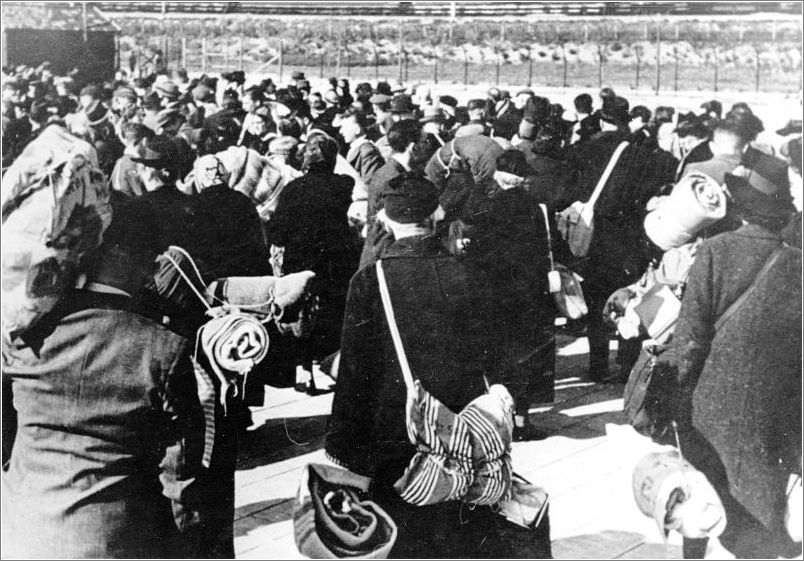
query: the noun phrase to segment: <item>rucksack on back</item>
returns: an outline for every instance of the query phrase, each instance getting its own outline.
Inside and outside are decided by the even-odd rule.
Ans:
[[[30,328],[57,303],[66,290],[76,282],[79,261],[84,254],[100,245],[103,233],[111,221],[110,191],[103,173],[99,170],[96,151],[90,144],[70,134],[59,125],[50,125],[26,147],[2,178],[2,334],[5,342]]]

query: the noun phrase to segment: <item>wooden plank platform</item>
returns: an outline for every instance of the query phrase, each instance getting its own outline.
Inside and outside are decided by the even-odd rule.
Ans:
[[[514,468],[535,483],[545,488],[551,497],[550,515],[554,557],[569,559],[681,559],[680,538],[674,534],[666,544],[654,522],[640,513],[633,499],[631,480],[633,466],[643,455],[661,448],[637,434],[628,426],[622,413],[622,386],[588,383],[585,374],[588,362],[586,340],[561,336],[558,347],[555,403],[547,405],[534,404],[529,414],[532,422],[551,435],[541,441],[513,443]],[[243,559],[302,559],[294,544],[291,511],[301,469],[306,463],[325,461],[322,449],[332,398],[332,380],[316,371],[316,383],[325,393],[314,397],[287,389],[267,388],[265,406],[251,409],[255,423],[242,442],[236,477],[235,549],[237,557]]]

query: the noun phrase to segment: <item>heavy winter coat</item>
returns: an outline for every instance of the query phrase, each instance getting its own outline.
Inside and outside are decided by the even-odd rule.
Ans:
[[[788,248],[742,306],[717,332],[714,323],[749,286],[774,250],[781,243],[779,237],[757,225],[746,225],[735,231],[715,236],[701,245],[691,271],[673,341],[677,355],[677,378],[680,389],[675,415],[682,425],[682,445],[690,461],[704,472],[722,496],[730,495],[773,535],[782,536],[787,475],[801,470],[801,361],[802,322],[800,233],[797,243],[800,249]]]

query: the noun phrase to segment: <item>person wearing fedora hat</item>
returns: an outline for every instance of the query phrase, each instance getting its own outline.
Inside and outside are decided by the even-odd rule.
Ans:
[[[394,121],[413,120],[417,119],[416,109],[413,103],[411,96],[401,93],[396,95],[391,99],[390,106],[390,112]]]
[[[784,524],[790,475],[801,473],[801,352],[795,341],[801,341],[801,230],[800,213],[794,217],[785,162],[763,154],[750,168],[740,167],[726,175],[730,211],[743,221],[740,228],[706,239],[699,247],[689,275],[672,344],[673,360],[668,361],[666,371],[676,388],[664,395],[660,407],[679,423],[679,441],[687,461],[704,473],[717,492],[726,511],[727,526],[719,538],[720,544],[737,559],[788,558],[800,554],[801,544],[794,544]],[[702,558],[708,542],[704,539],[684,541],[685,558]],[[732,307],[742,294],[742,303]]]
[[[443,147],[445,143],[445,125],[446,119],[442,109],[435,105],[426,105],[422,108],[423,116],[419,121],[422,126],[423,133],[428,133],[433,135]]]

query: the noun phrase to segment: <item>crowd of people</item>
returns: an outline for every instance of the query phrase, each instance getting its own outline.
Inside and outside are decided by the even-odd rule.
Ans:
[[[497,383],[508,389],[513,403],[511,441],[544,438],[530,407],[553,400],[557,313],[549,275],[558,261],[580,275],[588,314],[563,329],[589,339],[589,382],[625,383],[650,336],[644,324],[631,325],[633,306],[656,281],[669,286],[682,303],[671,351],[660,356],[677,383],[662,409],[678,426],[686,454],[718,490],[730,523],[721,541],[735,556],[784,555],[796,550],[783,525],[787,476],[801,473],[801,120],[779,131],[781,146],[757,141],[764,125],[745,102],[726,108],[713,99],[684,114],[670,107],[635,106],[609,88],[577,96],[569,109],[526,87],[512,93],[496,86],[465,105],[424,85],[410,88],[333,78],[319,91],[298,71],[284,84],[248,79],[241,70],[191,79],[183,69],[136,78],[121,71],[105,82],[55,75],[44,65],[2,69],[2,153],[4,174],[53,126],[92,145],[109,190],[112,219],[99,246],[87,254],[58,304],[34,326],[3,341],[3,547],[11,557],[233,558],[234,472],[240,433],[251,424],[248,405],[261,405],[267,385],[315,393],[313,363],[337,380],[325,451],[334,463],[372,479],[372,493],[400,527],[391,557],[550,557],[549,519],[536,532],[512,533],[489,504],[466,510],[459,500],[417,507],[400,498],[396,486],[416,452],[405,417],[408,394],[392,332],[398,327],[414,377],[447,408],[458,412]],[[694,173],[713,179],[725,194],[725,214],[672,247],[663,247],[645,226],[646,217]],[[201,330],[221,302],[259,315],[271,343],[247,376],[221,376]],[[594,208],[594,231],[587,255],[575,256],[555,218],[577,201],[588,201],[602,176],[607,176]],[[716,331],[715,321],[744,292],[778,245],[789,251],[775,263],[770,281],[741,311],[740,324]],[[687,541],[685,555],[702,557],[707,540]],[[390,327],[383,289],[393,303],[397,327]],[[608,361],[611,338],[619,340],[616,367]],[[3,215],[16,211],[3,184]]]

